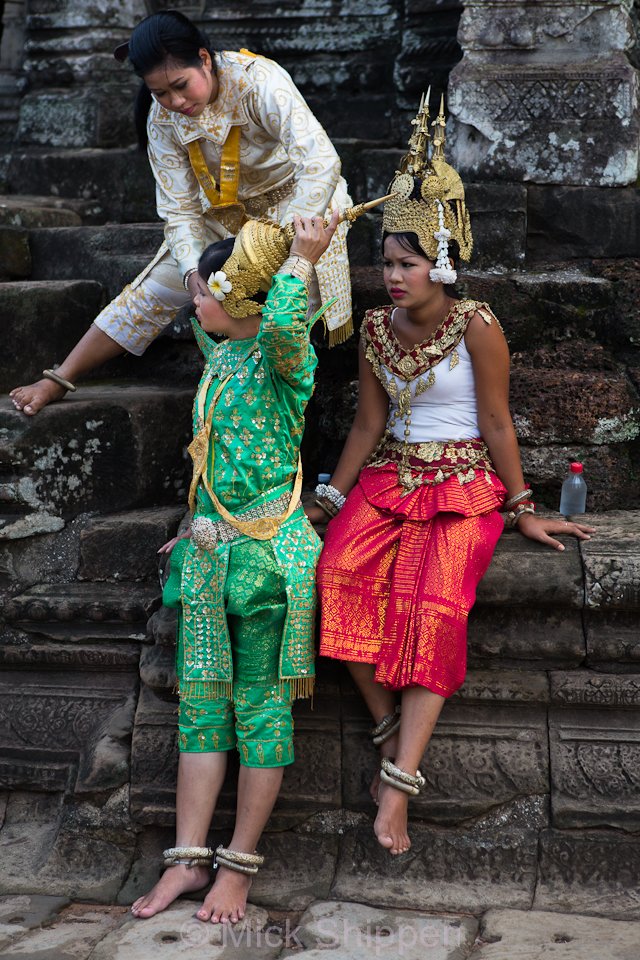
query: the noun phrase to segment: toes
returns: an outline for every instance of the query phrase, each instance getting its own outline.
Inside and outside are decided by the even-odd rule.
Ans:
[[[378,836],[378,842],[384,847],[388,849],[392,849],[395,847],[393,838],[387,834],[382,834]]]

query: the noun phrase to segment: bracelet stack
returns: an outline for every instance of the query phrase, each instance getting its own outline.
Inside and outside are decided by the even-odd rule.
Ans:
[[[315,504],[321,508],[327,515],[331,519],[336,516],[346,501],[346,497],[338,490],[330,484],[321,483],[316,486],[315,491]]]
[[[531,488],[527,488],[507,500],[504,505],[504,509],[508,511],[505,520],[505,527],[512,528],[516,527],[521,517],[526,513],[535,514],[535,504],[530,499],[532,492]]]
[[[294,254],[287,258],[278,271],[278,273],[290,275],[302,281],[308,288],[313,276],[314,266],[308,259],[300,255]]]

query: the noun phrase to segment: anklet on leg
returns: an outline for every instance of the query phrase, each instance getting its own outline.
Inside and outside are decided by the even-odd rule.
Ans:
[[[382,781],[392,787],[413,796],[417,796],[421,791],[425,785],[426,782],[419,769],[414,776],[410,774],[398,767],[388,758],[383,758],[381,764],[381,769],[380,776]]]
[[[256,853],[252,854],[240,851],[235,851],[229,848],[224,848],[221,844],[215,851],[215,855],[214,870],[219,866],[225,867],[239,873],[243,873],[249,875],[255,875],[264,862],[264,857]]]

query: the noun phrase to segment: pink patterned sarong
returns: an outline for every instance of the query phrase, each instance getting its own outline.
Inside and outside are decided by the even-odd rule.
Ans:
[[[475,601],[477,586],[488,567],[504,524],[499,512],[506,491],[494,473],[461,484],[455,475],[441,483],[423,485],[407,494],[399,484],[396,465],[365,468],[339,515],[329,523],[318,570],[318,583],[321,600],[321,655],[343,660],[376,664],[376,680],[394,690],[420,685],[444,697],[450,697],[463,683],[466,670],[467,617]]]

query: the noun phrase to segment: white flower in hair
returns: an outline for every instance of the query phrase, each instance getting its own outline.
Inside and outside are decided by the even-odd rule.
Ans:
[[[227,280],[226,274],[222,271],[217,271],[209,276],[207,283],[210,291],[217,301],[224,301],[227,293],[231,292],[232,288],[232,283]]]

